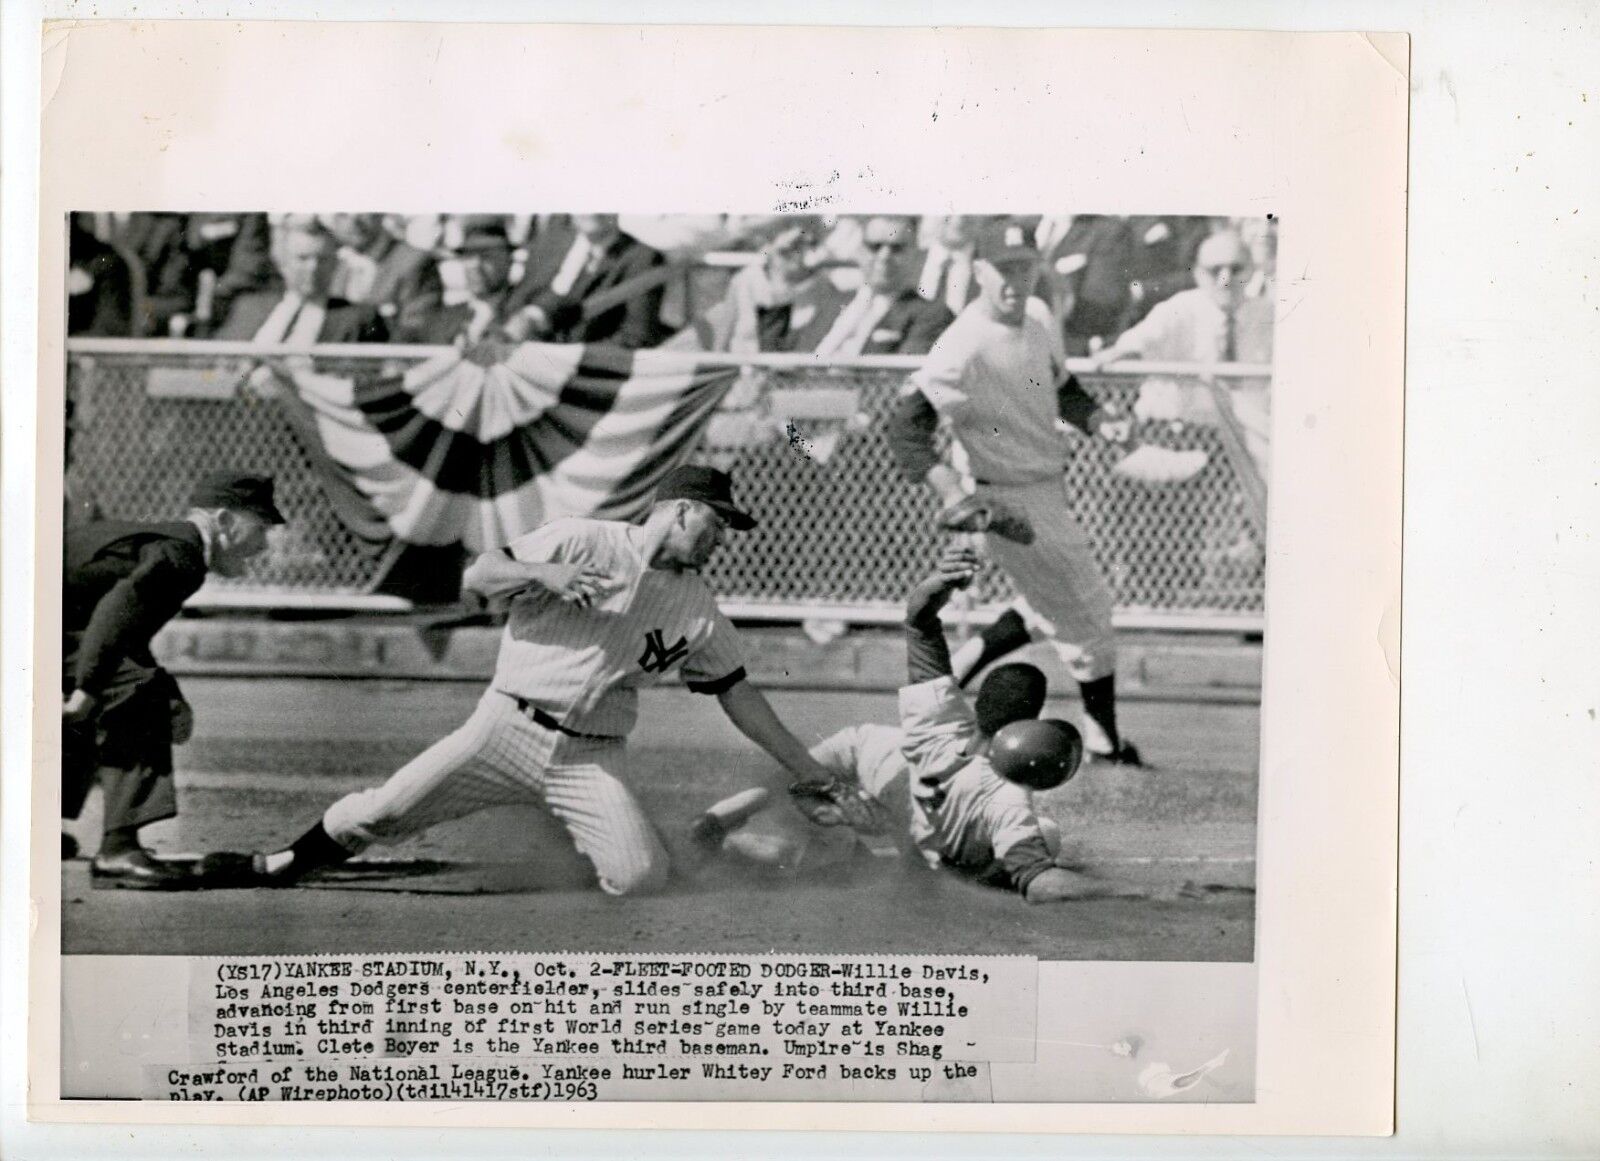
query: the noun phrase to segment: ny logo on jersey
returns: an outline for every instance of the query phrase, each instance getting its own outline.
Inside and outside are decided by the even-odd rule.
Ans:
[[[680,637],[677,642],[667,645],[664,641],[662,629],[654,629],[647,632],[645,636],[646,646],[639,660],[640,667],[647,673],[663,672],[689,652],[687,637]]]

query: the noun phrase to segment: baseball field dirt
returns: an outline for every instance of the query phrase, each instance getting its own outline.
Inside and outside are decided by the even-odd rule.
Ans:
[[[1027,954],[1046,959],[1242,961],[1253,957],[1258,706],[1155,698],[1123,704],[1124,729],[1143,749],[1149,770],[1090,767],[1041,802],[1064,829],[1064,853],[1093,871],[1138,879],[1154,888],[1189,882],[1192,896],[1174,901],[1126,899],[1037,906],[905,859],[868,855],[811,879],[773,881],[720,858],[676,879],[663,895],[619,900],[602,895],[560,826],[534,808],[501,808],[452,823],[396,847],[375,848],[339,876],[289,889],[156,893],[91,890],[84,860],[63,866],[62,931],[64,953],[188,955],[469,950]],[[194,741],[178,751],[181,817],[145,831],[157,851],[172,855],[276,846],[296,836],[339,795],[377,782],[466,718],[483,687],[467,682],[188,677],[183,684],[200,724]],[[768,761],[721,716],[713,700],[670,688],[647,693],[630,747],[636,791],[674,853],[687,865],[686,826],[703,807],[748,783],[748,771]],[[781,691],[770,695],[779,713],[807,743],[861,720],[894,721],[894,697],[888,693]],[[91,852],[97,820],[90,814],[77,828]],[[1046,711],[1069,717],[1077,708],[1068,700]]]

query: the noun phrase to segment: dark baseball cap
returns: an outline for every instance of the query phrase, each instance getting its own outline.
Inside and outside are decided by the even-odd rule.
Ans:
[[[706,504],[725,518],[731,528],[737,531],[746,531],[756,527],[756,521],[733,503],[731,491],[731,479],[727,473],[710,467],[687,465],[672,469],[663,479],[654,497],[657,503],[678,499],[688,499]]]
[[[986,231],[977,248],[977,257],[995,266],[1021,262],[1038,263],[1041,259],[1040,253],[1034,245],[1026,227],[1016,222],[1002,222]]]
[[[503,223],[495,220],[471,222],[464,230],[460,249],[463,253],[487,249],[510,248],[510,243],[508,233]]]
[[[253,513],[272,524],[285,524],[286,520],[276,506],[274,500],[274,483],[271,478],[232,471],[218,471],[205,474],[196,484],[191,494],[190,503],[192,507],[204,509],[225,508]]]

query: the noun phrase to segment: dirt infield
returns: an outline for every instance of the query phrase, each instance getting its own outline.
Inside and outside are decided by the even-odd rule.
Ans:
[[[1143,772],[1090,768],[1042,802],[1063,827],[1066,852],[1092,868],[1156,885],[1192,881],[1212,888],[1180,902],[1113,900],[1040,907],[904,860],[861,857],[814,880],[767,883],[719,862],[655,897],[618,900],[603,896],[559,826],[532,808],[489,811],[380,852],[339,879],[286,891],[248,890],[163,895],[90,890],[84,862],[67,863],[62,874],[64,953],[235,954],[496,949],[528,951],[795,951],[1030,954],[1046,959],[1249,960],[1252,955],[1258,709],[1249,705],[1146,701],[1125,705],[1125,725],[1154,767]],[[181,818],[146,833],[165,853],[254,848],[291,839],[341,793],[375,782],[466,718],[482,687],[467,683],[190,678],[184,684],[201,726],[195,741],[179,751]],[[740,772],[767,761],[723,720],[712,699],[664,689],[647,695],[632,747],[639,795],[671,846],[699,809],[748,782]],[[889,694],[786,692],[772,695],[780,714],[809,742],[859,720],[893,721],[894,699]]]

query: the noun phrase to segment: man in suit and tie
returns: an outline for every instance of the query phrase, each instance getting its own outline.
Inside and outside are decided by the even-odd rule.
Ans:
[[[1271,364],[1273,352],[1273,301],[1244,294],[1253,268],[1251,253],[1237,231],[1225,230],[1207,237],[1198,248],[1192,273],[1196,287],[1179,292],[1155,306],[1145,318],[1121,335],[1114,344],[1093,356],[1096,368],[1130,357],[1148,361]],[[1217,418],[1212,395],[1196,383],[1158,377],[1144,382],[1135,413],[1145,419],[1215,424]],[[1229,383],[1228,393],[1245,434],[1247,449],[1262,476],[1266,478],[1270,439],[1270,385],[1266,382],[1238,381]]]
[[[171,746],[187,741],[193,730],[193,714],[170,675],[155,662],[150,641],[212,573],[237,577],[268,545],[267,528],[285,521],[275,504],[271,479],[234,472],[217,472],[199,480],[185,520],[167,523],[93,522],[67,528],[64,545],[62,712],[62,816],[76,819],[97,776],[105,794],[103,838],[91,866],[93,886],[154,890],[180,889],[197,884],[187,872],[155,860],[138,840],[141,827],[177,814]],[[76,843],[63,835],[63,857],[76,853]]]
[[[403,240],[404,220],[397,215],[363,214],[329,214],[322,222],[338,241],[339,266],[330,289],[332,296],[375,307],[393,341],[425,342],[420,333],[440,306],[444,291],[434,256]]]
[[[498,220],[486,220],[467,227],[459,248],[460,284],[445,292],[443,303],[419,323],[414,341],[426,344],[449,345],[460,340],[471,344],[491,332],[497,333],[511,289],[510,277],[513,261],[513,251],[504,225]]]
[[[515,340],[527,339],[563,343],[608,343],[631,350],[654,346],[664,335],[659,318],[665,283],[658,284],[587,318],[583,303],[601,292],[615,289],[666,263],[662,254],[620,230],[616,214],[579,214],[571,216],[575,234],[562,260],[552,273],[547,264],[533,262],[531,253],[528,272],[508,300],[507,333]]]
[[[909,217],[875,216],[864,223],[859,261],[864,285],[833,320],[818,320],[794,333],[789,349],[831,356],[927,353],[956,316],[944,303],[920,297],[916,277],[918,271],[915,222]]]
[[[919,294],[928,301],[943,302],[953,314],[957,314],[979,294],[979,285],[973,274],[977,240],[985,219],[974,216],[949,215],[936,220],[932,225],[918,284]]]
[[[354,303],[330,294],[337,267],[337,242],[333,235],[313,221],[299,220],[284,229],[276,244],[274,257],[283,282],[283,291],[242,293],[234,299],[214,339],[308,346],[333,343],[384,342],[389,332],[375,306]]]

